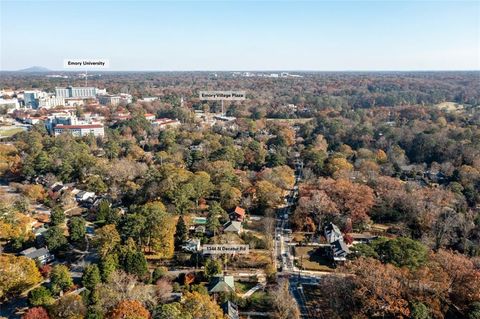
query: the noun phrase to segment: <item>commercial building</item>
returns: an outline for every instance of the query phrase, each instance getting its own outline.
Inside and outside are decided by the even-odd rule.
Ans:
[[[55,90],[55,94],[57,97],[70,98],[95,98],[98,93],[104,91],[98,89],[94,87],[65,87],[67,88],[56,87]]]
[[[42,98],[38,99],[38,108],[47,108],[45,109],[53,108],[59,106],[64,106],[65,104],[65,100],[63,97],[49,96],[50,97]]]
[[[54,135],[57,136],[63,133],[67,133],[71,134],[76,137],[82,137],[90,135],[94,135],[96,137],[104,137],[104,126],[101,124],[90,124],[68,125],[60,125],[62,124],[54,126]]]
[[[115,106],[119,105],[121,100],[120,96],[112,95],[102,95],[98,97],[98,99],[99,103],[103,105],[108,105]]]
[[[79,124],[78,118],[74,114],[67,112],[62,112],[60,113],[53,113],[49,116],[48,117],[45,122],[45,126],[49,133],[53,133],[53,129],[58,125],[75,125]]]
[[[129,94],[125,94],[121,93],[123,94],[113,95],[109,95],[107,94],[103,95],[99,95],[98,98],[100,104],[105,105],[116,106],[123,102],[127,104],[132,102],[132,96]]]
[[[36,109],[38,106],[38,98],[42,96],[42,92],[38,91],[25,91],[23,95],[24,103],[25,107],[30,108]]]
[[[20,107],[20,105],[17,99],[16,98],[10,99],[1,99],[0,97],[0,110],[6,110],[8,114],[9,113],[13,112],[15,109],[19,109]]]

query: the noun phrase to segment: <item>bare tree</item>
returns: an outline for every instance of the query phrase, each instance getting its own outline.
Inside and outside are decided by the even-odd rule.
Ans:
[[[291,295],[289,291],[289,282],[286,280],[282,280],[279,284],[271,293],[272,297],[272,303],[274,311],[272,316],[277,319],[300,319],[300,312],[298,308],[297,304]]]

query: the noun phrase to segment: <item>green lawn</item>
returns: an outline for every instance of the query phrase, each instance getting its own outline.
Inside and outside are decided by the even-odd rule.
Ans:
[[[254,282],[237,282],[239,281],[235,282],[235,289],[238,294],[243,294],[245,293],[256,285],[256,283]]]
[[[254,293],[250,296],[247,308],[247,310],[252,311],[267,311],[271,310],[271,298],[268,294],[267,292],[259,290]]]
[[[24,131],[24,129],[20,128],[10,128],[12,129],[0,130],[0,137],[8,137],[13,136],[13,135]]]

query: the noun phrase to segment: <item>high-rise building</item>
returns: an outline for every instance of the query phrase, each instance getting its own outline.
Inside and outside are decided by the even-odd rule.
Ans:
[[[70,87],[64,88],[56,87],[55,90],[55,94],[57,97],[70,98],[76,98],[74,97],[83,98],[93,98],[97,95],[97,91],[102,92],[104,90],[100,90],[94,87]]]
[[[62,88],[56,87],[55,89],[55,93],[56,97],[66,98],[70,97],[70,90],[67,88]]]
[[[24,103],[25,107],[31,108],[35,108],[34,109],[38,107],[38,102],[37,100],[38,96],[38,92],[36,91],[25,91],[24,94]]]

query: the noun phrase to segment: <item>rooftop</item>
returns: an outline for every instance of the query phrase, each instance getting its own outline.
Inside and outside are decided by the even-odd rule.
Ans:
[[[94,124],[76,125],[60,125],[62,124],[55,126],[55,129],[90,129],[99,128],[103,128],[103,125],[99,124]]]
[[[226,276],[220,275],[214,277],[211,282],[209,292],[230,292],[234,291],[235,288],[234,283],[234,277],[232,276]]]

